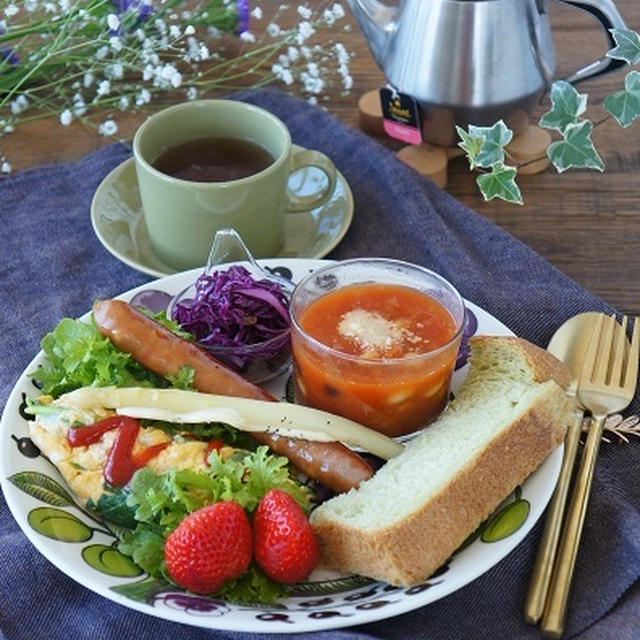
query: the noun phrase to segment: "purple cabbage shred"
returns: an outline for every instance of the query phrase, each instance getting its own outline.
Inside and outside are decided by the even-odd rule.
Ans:
[[[250,355],[254,358],[267,358],[273,356],[288,342],[290,323],[287,295],[279,284],[267,279],[255,280],[247,269],[240,266],[233,266],[225,271],[221,270],[199,276],[195,284],[195,297],[178,302],[173,309],[173,319],[194,336],[197,342],[206,347],[227,347],[236,355]]]

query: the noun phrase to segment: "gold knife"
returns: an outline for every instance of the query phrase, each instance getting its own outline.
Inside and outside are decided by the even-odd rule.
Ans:
[[[571,478],[576,456],[584,413],[577,399],[577,381],[588,345],[592,327],[599,314],[595,312],[588,312],[574,316],[561,325],[553,335],[547,349],[551,353],[566,364],[571,373],[571,382],[566,392],[575,405],[571,421],[566,434],[564,455],[558,481],[547,512],[544,528],[531,576],[524,609],[526,623],[537,624],[542,616],[550,583],[558,546]]]

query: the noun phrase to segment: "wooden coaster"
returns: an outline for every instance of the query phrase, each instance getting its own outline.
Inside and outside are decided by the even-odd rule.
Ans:
[[[546,154],[547,147],[551,144],[552,139],[549,131],[535,125],[530,125],[507,145],[506,150],[513,160],[507,160],[506,163],[512,165],[514,160],[519,163],[528,161],[538,157],[544,156],[543,158],[535,162],[526,165],[518,169],[518,173],[523,175],[540,173],[548,167],[550,161]]]
[[[429,178],[437,185],[442,188],[446,187],[447,179],[447,165],[449,160],[446,149],[432,146],[426,143],[418,145],[412,145],[402,148],[396,153],[397,157],[423,175]]]
[[[358,101],[359,119],[360,128],[365,132],[376,137],[382,137],[386,136],[383,125],[382,107],[380,101],[380,95],[378,90],[371,90],[360,97]]]

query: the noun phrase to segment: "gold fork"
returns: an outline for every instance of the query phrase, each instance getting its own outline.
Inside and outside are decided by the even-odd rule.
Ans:
[[[608,317],[601,314],[595,323],[578,382],[578,397],[583,405],[591,412],[592,418],[567,516],[552,582],[540,628],[545,636],[558,638],[562,635],[572,578],[581,534],[585,518],[597,454],[605,421],[608,416],[627,407],[634,395],[636,387],[640,346],[640,322],[636,317],[630,348],[626,337],[627,317],[623,316],[621,325],[617,323],[615,315]]]

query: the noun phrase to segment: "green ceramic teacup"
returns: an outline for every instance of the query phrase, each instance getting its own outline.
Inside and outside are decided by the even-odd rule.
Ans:
[[[289,132],[283,122],[263,109],[242,102],[227,100],[198,100],[169,107],[148,118],[136,132],[133,142],[135,164],[145,221],[153,250],[162,261],[177,270],[205,265],[215,231],[228,227],[235,228],[255,257],[275,256],[283,245],[285,215],[309,210],[324,203],[334,191],[336,175],[334,164],[324,154],[313,150],[293,151]],[[204,137],[249,140],[266,149],[274,159],[265,169],[243,178],[221,182],[199,182],[173,177],[154,168],[153,163],[166,150],[187,141]],[[319,193],[303,196],[292,193],[287,187],[289,175],[306,166],[319,167],[327,176],[326,186]]]

